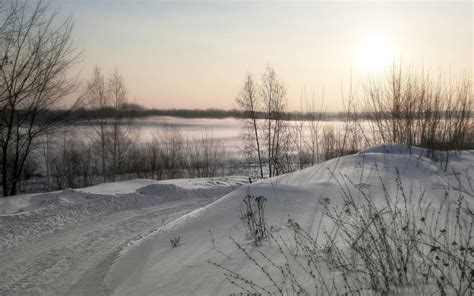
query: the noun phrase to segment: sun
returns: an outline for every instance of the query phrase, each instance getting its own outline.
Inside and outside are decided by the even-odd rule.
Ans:
[[[382,71],[386,69],[391,65],[392,65],[396,57],[398,51],[394,43],[387,36],[381,35],[371,35],[373,36],[368,36],[361,41],[358,47],[357,52],[357,61],[360,68],[366,71],[371,72],[377,72]]]

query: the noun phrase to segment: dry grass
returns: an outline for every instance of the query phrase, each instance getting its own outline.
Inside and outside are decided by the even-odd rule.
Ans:
[[[212,263],[223,270],[228,280],[240,290],[247,293],[291,295],[337,295],[342,294],[385,295],[406,292],[417,295],[435,294],[446,295],[471,295],[474,282],[474,251],[473,247],[474,221],[474,211],[465,200],[465,196],[473,194],[471,177],[468,173],[458,175],[458,184],[447,183],[443,186],[445,194],[440,202],[436,203],[423,191],[417,194],[406,190],[398,174],[394,182],[396,190],[388,191],[384,182],[380,183],[383,198],[375,198],[370,192],[364,191],[345,176],[334,176],[339,184],[343,200],[342,204],[332,206],[329,199],[321,199],[321,219],[317,233],[308,233],[295,220],[289,219],[284,233],[268,233],[269,247],[255,249],[245,248],[233,239],[235,246],[243,252],[258,272],[246,275],[234,272],[228,267]]]
[[[261,246],[262,240],[268,237],[268,232],[266,223],[265,218],[265,207],[267,200],[265,197],[261,196],[256,197],[248,194],[243,199],[240,206],[240,219],[243,221],[248,237],[252,238],[256,246]]]

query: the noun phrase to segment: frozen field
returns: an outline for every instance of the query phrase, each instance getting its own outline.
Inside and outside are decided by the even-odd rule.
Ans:
[[[381,200],[384,196],[380,183],[384,183],[388,192],[396,193],[395,181],[399,173],[402,184],[414,197],[424,191],[434,205],[439,204],[449,186],[460,172],[472,172],[474,168],[474,150],[452,155],[448,171],[441,170],[439,163],[427,158],[427,150],[400,146],[377,146],[356,154],[336,159],[293,173],[258,182],[250,185],[245,177],[162,181],[136,180],[128,182],[105,184],[80,190],[69,190],[39,195],[23,196],[0,200],[0,262],[0,295],[225,295],[241,291],[227,281],[221,270],[207,262],[212,261],[242,274],[254,274],[255,281],[263,276],[255,272],[255,265],[230,241],[231,236],[252,254],[258,250],[246,236],[239,214],[239,206],[245,194],[260,195],[267,197],[266,219],[276,234],[291,217],[311,234],[321,227],[321,199],[326,199],[334,205],[341,204],[341,189],[334,176],[346,177],[353,182],[356,195],[359,187]],[[465,184],[468,191],[465,198],[468,204],[473,205],[472,189]],[[169,239],[180,236],[181,241],[178,247],[171,248]],[[259,249],[272,253],[273,245],[264,243]]]

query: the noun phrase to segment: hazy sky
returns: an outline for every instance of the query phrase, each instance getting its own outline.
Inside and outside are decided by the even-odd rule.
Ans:
[[[75,36],[79,48],[84,51],[84,62],[80,65],[83,77],[89,76],[95,64],[107,72],[118,69],[126,79],[130,94],[139,103],[150,107],[167,108],[233,108],[235,97],[246,73],[251,72],[259,79],[267,64],[273,66],[286,85],[290,110],[299,110],[301,93],[305,90],[309,98],[314,91],[318,101],[324,88],[325,103],[331,111],[341,107],[341,84],[347,88],[352,67],[354,84],[359,85],[374,67],[371,63],[378,60],[383,64],[394,55],[401,58],[404,64],[421,65],[436,72],[441,69],[455,73],[463,70],[472,72],[474,56],[473,16],[474,12],[472,1],[456,2],[360,2],[340,2],[210,1],[94,0],[55,0],[64,15],[73,15],[75,22]]]

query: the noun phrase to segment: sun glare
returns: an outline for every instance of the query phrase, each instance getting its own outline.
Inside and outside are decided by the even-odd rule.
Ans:
[[[396,57],[397,51],[396,47],[392,41],[388,38],[384,36],[371,36],[362,40],[359,45],[357,54],[357,58],[359,66],[363,70],[371,72],[375,72],[384,70],[391,65]]]

